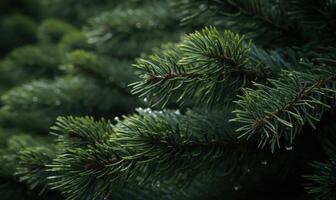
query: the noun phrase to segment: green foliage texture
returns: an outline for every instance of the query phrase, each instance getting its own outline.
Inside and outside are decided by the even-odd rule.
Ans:
[[[0,145],[0,194],[2,199],[108,200],[195,200],[212,199],[241,200],[245,199],[336,200],[336,114],[336,0],[326,0],[129,0],[123,1],[59,0],[27,1],[21,0],[12,5],[6,1],[0,4],[4,12],[0,14]]]

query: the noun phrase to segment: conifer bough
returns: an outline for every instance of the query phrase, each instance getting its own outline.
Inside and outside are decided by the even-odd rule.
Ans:
[[[11,137],[0,131],[1,142],[0,173],[5,182],[0,189],[15,185],[33,199],[49,197],[54,193],[61,195],[55,199],[81,200],[123,199],[232,199],[301,199],[336,200],[335,174],[336,164],[336,145],[335,128],[332,124],[335,118],[336,72],[336,1],[332,0],[200,0],[174,0],[172,4],[182,16],[183,28],[177,26],[178,21],[167,1],[160,0],[130,1],[109,1],[102,0],[94,3],[83,1],[77,9],[85,11],[71,13],[67,18],[78,17],[73,21],[79,21],[93,13],[102,13],[89,20],[89,24],[84,29],[91,45],[82,44],[83,35],[72,43],[69,34],[76,28],[60,22],[57,26],[65,25],[60,32],[47,24],[41,25],[38,40],[49,48],[55,48],[65,60],[55,57],[55,61],[39,56],[40,48],[28,48],[29,56],[36,57],[37,63],[23,62],[27,50],[15,54],[0,65],[0,71],[17,78],[27,73],[23,66],[17,66],[20,74],[11,73],[7,66],[27,63],[32,67],[40,68],[40,62],[49,64],[41,75],[44,79],[18,85],[12,84],[1,96],[0,126],[6,113],[19,115],[37,113],[40,119],[49,118],[56,123],[51,129],[56,145],[50,139],[41,141],[37,137],[29,138],[14,133]],[[144,103],[152,108],[138,108],[136,114],[126,114],[137,105],[144,107]],[[130,93],[138,95],[144,102],[129,101]],[[135,70],[128,68],[131,61],[140,56],[134,64]],[[180,34],[185,31],[189,33],[178,40]],[[125,112],[120,111],[120,105],[127,107]],[[7,80],[1,73],[0,81]],[[132,82],[130,91],[125,86]],[[94,10],[88,13],[88,4]],[[14,123],[19,124],[18,118],[14,118]],[[70,0],[65,5],[74,5]],[[52,117],[60,114],[69,116]],[[171,43],[156,46],[167,41]],[[112,120],[102,119],[116,117]]]

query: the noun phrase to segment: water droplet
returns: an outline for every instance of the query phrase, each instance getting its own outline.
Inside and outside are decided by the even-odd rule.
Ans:
[[[153,111],[149,108],[145,108],[145,109],[140,107],[135,109],[137,110],[136,111],[141,115],[147,114],[151,114],[152,112]]]
[[[285,149],[289,151],[293,149],[293,146],[286,146]]]
[[[235,186],[232,188],[236,191],[237,191],[241,188],[240,187],[239,185]]]
[[[263,165],[267,165],[269,163],[266,161],[261,161],[262,166]]]
[[[150,113],[148,114],[152,113],[152,110],[150,108],[146,108],[145,111],[145,113]]]
[[[161,185],[160,181],[157,181],[156,184],[157,187],[160,187]]]

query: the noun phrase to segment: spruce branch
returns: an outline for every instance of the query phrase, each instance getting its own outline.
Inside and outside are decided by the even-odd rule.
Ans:
[[[46,138],[38,136],[32,136],[28,134],[24,134],[15,132],[11,132],[10,134],[6,134],[7,137],[2,138],[5,146],[1,146],[0,152],[1,172],[1,185],[3,193],[10,185],[15,184],[16,186],[16,191],[20,190],[24,193],[31,194],[32,196],[41,197],[45,195],[50,189],[47,184],[47,178],[50,174],[46,170],[45,164],[52,161],[51,160],[54,154],[52,145],[46,145],[51,142]],[[4,136],[2,132],[0,136]]]
[[[281,13],[281,7],[280,3],[275,1],[271,1],[269,2],[270,4],[268,4],[260,0],[256,0],[238,1],[227,0],[227,3],[238,10],[242,13],[248,16],[257,18],[258,19],[264,22],[269,25],[269,26],[279,30],[281,32],[285,33],[291,32],[290,27],[286,26],[283,25],[285,24],[277,24],[280,22],[276,22],[273,18],[279,18],[285,13]],[[273,4],[274,7],[270,11],[269,6],[271,4]],[[275,10],[276,14],[270,12]],[[278,16],[275,15],[278,14]]]
[[[178,112],[170,111],[156,111],[146,110],[137,115],[128,116],[118,122],[113,128],[113,133],[98,143],[68,148],[54,159],[49,166],[55,175],[49,178],[54,189],[58,189],[67,195],[69,200],[86,197],[92,199],[110,196],[115,191],[119,191],[121,185],[133,183],[144,184],[150,181],[174,181],[178,179],[180,183],[192,180],[194,176],[219,167],[228,173],[240,167],[238,163],[244,161],[243,157],[248,150],[247,145],[239,144],[230,128],[226,127],[227,123],[223,123],[223,116],[221,121],[202,120],[202,124],[196,114],[188,116],[182,115]],[[86,119],[75,118],[62,118],[74,125],[92,123]],[[218,126],[226,128],[226,133],[218,132]],[[106,133],[103,129],[91,129]],[[63,125],[58,123],[59,129],[62,129]],[[66,140],[73,140],[69,136]],[[82,132],[79,128],[76,132]],[[89,134],[92,130],[87,130]]]
[[[99,142],[103,141],[104,137],[106,137],[113,132],[112,130],[112,126],[111,122],[103,119],[99,121],[94,120],[92,117],[81,117],[83,118],[74,117],[68,116],[70,117],[58,117],[56,121],[54,126],[51,127],[51,134],[57,136],[57,141],[61,144],[63,148],[85,147],[89,145],[94,145]]]
[[[223,72],[227,68],[231,68],[238,71],[242,69],[242,73],[246,72],[248,74],[248,70],[244,71],[244,66],[246,66],[248,62],[248,53],[250,49],[251,43],[247,43],[244,41],[244,37],[227,30],[223,33],[219,33],[216,28],[212,27],[205,28],[199,32],[197,31],[188,35],[181,43],[179,47],[181,50],[183,56],[178,62],[178,64],[188,66],[191,72],[202,74],[214,74],[219,72]],[[249,73],[255,73],[254,71]]]
[[[101,52],[102,51],[107,52],[119,58],[125,58],[132,59],[144,52],[149,52],[154,47],[160,45],[164,41],[168,42],[179,38],[182,31],[175,26],[178,21],[175,16],[171,14],[171,10],[167,1],[151,1],[131,7],[117,6],[112,11],[104,12],[90,20],[88,25],[85,29],[90,44],[95,44]],[[140,41],[142,45],[138,45]],[[148,37],[149,33],[151,37]]]
[[[184,1],[178,0],[174,0],[173,5],[182,15],[181,24],[188,24],[197,22],[207,24],[211,21],[210,24],[219,24],[226,28],[237,31],[244,34],[249,38],[254,39],[257,44],[261,44],[267,47],[277,47],[281,46],[285,43],[290,43],[296,45],[303,45],[306,43],[325,40],[335,42],[333,38],[335,27],[335,20],[334,3],[329,1],[317,1],[311,0],[307,1],[295,0],[288,0],[282,1],[272,0],[268,1],[254,0],[208,0],[201,1],[189,0]],[[266,39],[264,36],[265,34],[269,35]],[[320,37],[316,37],[317,33]]]
[[[294,0],[290,0],[285,2],[286,3],[287,11],[286,13],[289,18],[297,23],[301,29],[301,31],[312,30],[318,32],[322,30],[335,30],[335,26],[332,19],[335,16],[332,10],[333,2],[323,1],[318,1],[310,0],[306,1]],[[326,34],[325,32],[321,34]]]
[[[238,92],[240,88],[251,83],[251,81],[263,81],[273,76],[271,69],[279,66],[279,62],[276,66],[269,66],[270,57],[264,52],[257,50],[254,46],[252,51],[251,43],[244,40],[244,37],[229,31],[220,34],[213,26],[188,35],[179,43],[175,45],[167,45],[158,53],[152,55],[144,59],[139,59],[135,67],[142,71],[141,78],[142,80],[131,85],[133,88],[132,93],[137,94],[141,97],[149,99],[151,104],[165,106],[169,100],[175,101],[183,105],[188,100],[199,104],[201,103],[211,105],[218,103],[233,96]]]
[[[272,151],[283,142],[290,147],[297,134],[299,134],[303,125],[307,122],[314,128],[316,124],[320,119],[325,110],[330,109],[330,103],[335,99],[336,86],[335,84],[336,76],[332,73],[324,71],[320,74],[309,74],[298,72],[283,72],[282,78],[278,80],[270,80],[271,86],[256,84],[257,90],[249,89],[245,89],[244,94],[239,100],[235,102],[238,107],[234,112],[237,116],[229,121],[240,123],[240,128],[235,131],[240,133],[240,137],[249,138],[259,133],[260,141],[259,146],[263,147],[268,143],[270,144]]]
[[[81,50],[77,50],[66,54],[66,60],[64,65],[62,65],[62,69],[68,74],[75,75],[81,74],[85,76],[90,77],[94,79],[99,83],[103,85],[107,85],[114,88],[116,90],[121,94],[126,96],[130,96],[130,92],[126,86],[130,83],[136,81],[133,75],[134,71],[131,67],[131,62],[124,60],[110,59],[105,56],[100,56]]]
[[[266,28],[270,31],[275,32],[283,37],[290,34],[291,35],[295,33],[289,25],[289,24],[284,23],[284,13],[282,9],[282,4],[277,1],[268,1],[266,2],[258,0],[240,0],[236,1],[228,0],[220,0],[222,1],[213,0],[207,1],[209,0],[200,1],[190,0],[186,1],[176,0],[173,3],[173,7],[182,13],[181,23],[185,25],[192,22],[197,18],[203,15],[203,17],[214,17],[219,16],[235,23],[243,22],[244,24],[248,24],[253,22],[257,31],[258,27]],[[227,26],[231,26],[228,23]],[[299,35],[294,35],[297,37]]]
[[[2,109],[13,112],[32,111],[42,114],[48,114],[47,118],[55,118],[59,115],[74,114],[87,114],[96,115],[99,113],[100,117],[104,113],[106,115],[110,115],[123,109],[130,109],[131,105],[135,106],[137,102],[133,97],[121,95],[116,89],[108,87],[107,85],[100,85],[96,80],[89,77],[78,76],[74,77],[68,76],[56,78],[54,81],[46,80],[39,80],[14,88],[1,96],[4,105]],[[118,98],[124,98],[124,102],[120,102]]]
[[[324,163],[318,162],[311,163],[311,167],[314,169],[315,173],[316,174],[310,175],[303,176],[310,181],[312,182],[308,184],[306,184],[306,188],[308,191],[308,193],[312,194],[317,198],[315,199],[326,200],[331,200],[336,198],[336,173],[335,175],[336,161],[333,159],[328,162]]]
[[[18,155],[18,160],[19,164],[14,175],[18,176],[21,182],[26,182],[31,190],[36,188],[36,187],[40,188],[39,196],[50,190],[48,183],[48,177],[52,175],[47,169],[46,165],[50,164],[55,155],[52,149],[48,149],[44,147],[32,147],[30,148],[26,148],[20,151]]]

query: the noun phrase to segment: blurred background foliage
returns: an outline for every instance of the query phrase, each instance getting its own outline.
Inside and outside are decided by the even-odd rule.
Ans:
[[[46,189],[38,185],[28,185],[29,181],[21,180],[16,174],[20,167],[19,152],[26,151],[35,146],[34,151],[42,151],[53,152],[53,142],[49,133],[49,127],[54,123],[57,116],[64,115],[103,117],[112,119],[117,116],[133,112],[135,108],[141,106],[144,102],[131,95],[127,85],[137,80],[132,65],[136,57],[143,56],[150,52],[152,48],[164,42],[170,42],[177,41],[184,32],[178,25],[178,20],[171,12],[167,1],[160,1],[148,0],[144,1],[136,0],[121,1],[95,0],[1,0],[0,5],[0,94],[1,98],[0,107],[0,163],[0,193],[1,199],[60,199],[58,192],[40,192]]]

